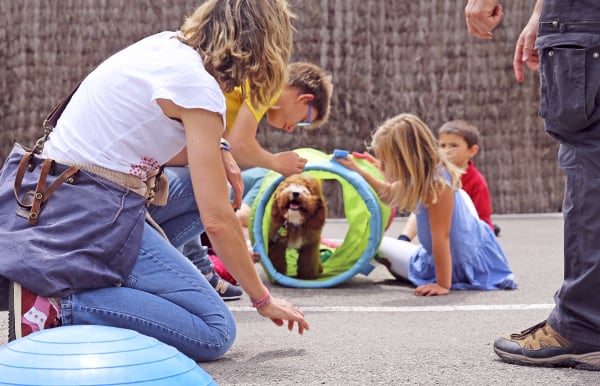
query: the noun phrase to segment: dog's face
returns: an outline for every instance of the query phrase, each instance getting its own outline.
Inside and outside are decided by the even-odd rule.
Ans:
[[[275,216],[279,216],[290,224],[298,226],[304,224],[319,212],[323,210],[325,206],[322,190],[321,181],[307,174],[296,174],[290,176],[283,180],[277,188],[274,194],[274,201],[272,209]]]

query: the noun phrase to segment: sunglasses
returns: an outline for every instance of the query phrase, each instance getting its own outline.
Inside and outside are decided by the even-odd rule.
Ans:
[[[309,100],[308,104],[307,119],[308,120],[299,122],[295,125],[298,127],[303,127],[310,126],[312,123],[312,104]]]

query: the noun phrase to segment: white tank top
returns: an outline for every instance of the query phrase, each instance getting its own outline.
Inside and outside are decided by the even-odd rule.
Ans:
[[[64,111],[44,148],[44,155],[54,159],[85,164],[92,164],[134,175],[146,180],[146,172],[156,169],[179,153],[185,145],[185,132],[181,123],[166,116],[156,102],[158,98],[167,99],[184,108],[200,108],[221,114],[225,123],[225,98],[216,80],[205,70],[200,56],[195,50],[176,39],[177,32],[162,32],[139,41],[110,57],[85,78]]]

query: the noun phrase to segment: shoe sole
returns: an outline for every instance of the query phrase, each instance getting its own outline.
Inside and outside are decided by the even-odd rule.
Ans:
[[[504,361],[508,363],[520,365],[547,367],[568,367],[582,370],[595,371],[600,371],[600,352],[575,355],[577,354],[568,354],[556,356],[549,358],[533,358],[522,355],[505,352],[494,348],[495,353]]]
[[[240,296],[236,296],[226,297],[221,296],[221,299],[224,301],[230,301],[237,300],[241,299],[241,294]]]
[[[20,284],[13,282],[11,282],[9,286],[9,328],[8,341],[10,342],[22,337],[21,321],[22,313],[22,292]]]

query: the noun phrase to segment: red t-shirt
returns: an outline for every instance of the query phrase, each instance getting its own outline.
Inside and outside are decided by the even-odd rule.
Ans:
[[[490,196],[487,183],[484,177],[476,168],[473,162],[470,160],[468,166],[461,178],[462,185],[462,189],[471,197],[480,219],[484,221],[494,230],[494,227],[491,220],[491,214],[492,212]]]

